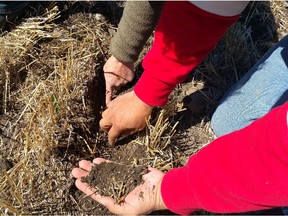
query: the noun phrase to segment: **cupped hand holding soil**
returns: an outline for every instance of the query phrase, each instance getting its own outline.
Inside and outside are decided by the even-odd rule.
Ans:
[[[160,189],[161,183],[164,173],[154,168],[148,168],[143,166],[139,167],[133,167],[129,165],[118,164],[106,160],[102,158],[95,158],[92,163],[89,161],[83,160],[79,162],[79,168],[75,168],[72,170],[72,174],[76,179],[75,184],[78,189],[96,201],[108,208],[111,213],[118,214],[129,214],[140,215],[149,213],[153,211],[167,209],[162,199]],[[123,196],[118,196],[122,189]],[[117,193],[113,195],[113,189]],[[127,178],[121,180],[123,176]],[[127,188],[125,185],[131,186]],[[100,178],[100,181],[95,180]],[[132,176],[136,174],[133,178]]]

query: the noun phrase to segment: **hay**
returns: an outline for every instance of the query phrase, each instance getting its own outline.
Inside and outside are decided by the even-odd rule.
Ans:
[[[13,167],[7,173],[4,169],[0,189],[0,196],[4,201],[0,201],[0,206],[7,211],[14,213],[54,212],[61,208],[65,211],[65,200],[70,199],[67,194],[72,183],[69,175],[71,164],[61,160],[68,156],[69,145],[80,143],[79,149],[93,156],[97,148],[96,144],[97,135],[93,129],[95,118],[90,100],[93,95],[89,95],[87,87],[91,86],[96,73],[97,65],[96,59],[103,54],[103,47],[108,51],[109,41],[102,43],[101,38],[111,38],[107,33],[108,25],[105,21],[99,22],[96,15],[80,15],[75,18],[75,24],[69,29],[57,25],[53,22],[60,18],[60,12],[56,5],[40,17],[27,18],[21,25],[1,37],[1,63],[0,67],[2,71],[1,82],[5,87],[3,91],[3,114],[9,117],[5,124],[5,133],[9,138],[5,146],[11,148],[7,158],[13,162]],[[56,156],[54,150],[61,148],[65,152],[60,159]],[[22,81],[21,76],[25,76],[25,81]],[[9,106],[13,101],[13,107]]]

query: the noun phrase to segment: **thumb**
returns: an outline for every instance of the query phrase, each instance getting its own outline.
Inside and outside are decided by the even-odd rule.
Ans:
[[[137,214],[133,214],[133,209],[131,209],[131,206],[130,206],[124,202],[125,203],[120,204],[116,204],[114,200],[114,202],[106,202],[109,200],[106,200],[105,207],[112,213],[118,215],[135,215]]]
[[[122,207],[117,204],[116,204],[114,199],[110,197],[102,196],[103,197],[97,196],[93,195],[95,196],[93,198],[98,202],[107,208],[111,213],[116,214],[121,214],[122,211],[123,213]]]

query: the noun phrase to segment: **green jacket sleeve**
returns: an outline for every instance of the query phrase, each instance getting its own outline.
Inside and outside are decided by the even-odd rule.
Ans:
[[[116,35],[112,39],[110,48],[111,54],[115,57],[120,61],[127,62],[136,62],[140,53],[148,39],[151,35],[156,25],[161,14],[162,8],[165,2],[147,1],[127,1],[123,13],[123,15],[120,21]]]

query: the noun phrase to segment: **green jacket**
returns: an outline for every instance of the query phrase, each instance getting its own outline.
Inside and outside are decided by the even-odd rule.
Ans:
[[[112,39],[110,48],[111,54],[115,57],[120,61],[125,62],[136,62],[140,53],[148,39],[151,35],[154,29],[161,14],[161,11],[165,2],[163,1],[158,2],[154,1],[127,1],[123,13],[123,15],[119,24],[117,33]]]

